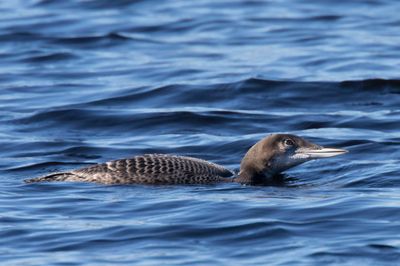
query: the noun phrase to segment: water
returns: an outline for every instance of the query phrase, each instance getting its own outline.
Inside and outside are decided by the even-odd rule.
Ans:
[[[400,132],[400,84],[398,72],[400,65],[399,2],[386,0],[332,1],[175,1],[92,1],[21,0],[1,2],[0,36],[0,261],[5,265],[382,265],[400,265]],[[108,186],[92,184],[60,183],[23,184],[22,179],[143,153],[169,153],[199,157],[237,170],[242,156],[251,145],[270,132],[288,132],[300,135],[322,145],[346,148],[351,152],[343,156],[308,163],[287,172],[285,182],[277,186],[253,187],[230,184],[203,186]]]

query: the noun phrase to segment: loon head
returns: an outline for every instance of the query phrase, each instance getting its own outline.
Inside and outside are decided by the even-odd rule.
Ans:
[[[284,134],[273,134],[266,137],[258,142],[250,148],[242,160],[240,167],[240,171],[236,181],[238,182],[251,184],[264,183],[270,178],[288,169],[308,161],[315,159],[331,157],[346,153],[346,150],[333,148],[326,148],[310,142],[296,135]]]

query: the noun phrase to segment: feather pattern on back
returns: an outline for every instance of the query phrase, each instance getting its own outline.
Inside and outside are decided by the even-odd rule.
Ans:
[[[47,181],[64,181],[87,182],[93,182],[107,184],[130,184],[134,183],[145,184],[202,184],[219,182],[224,181],[232,181],[233,172],[219,165],[200,159],[190,157],[158,154],[147,154],[126,159],[116,160],[79,169],[68,172],[60,173],[55,173],[42,177],[35,178],[25,181],[29,183]]]

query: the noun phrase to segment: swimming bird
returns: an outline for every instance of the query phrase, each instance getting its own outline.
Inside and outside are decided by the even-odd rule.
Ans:
[[[48,181],[59,181],[92,182],[108,184],[204,184],[222,182],[234,182],[252,185],[265,184],[276,175],[288,169],[308,161],[315,159],[331,157],[346,153],[346,149],[326,148],[312,143],[298,136],[289,134],[272,134],[260,140],[249,149],[241,161],[239,174],[229,170],[222,166],[197,158],[164,154],[153,154],[141,155],[130,158],[111,161],[66,172],[53,173],[45,176],[24,180],[28,183]]]

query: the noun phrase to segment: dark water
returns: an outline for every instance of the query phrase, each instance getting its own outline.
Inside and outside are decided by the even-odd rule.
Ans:
[[[387,0],[341,1],[137,1],[133,0],[97,1],[20,0],[0,2],[0,262],[4,265],[400,265],[400,83],[399,78],[400,60],[400,2]],[[322,145],[341,147],[351,150],[348,155],[308,163],[287,172],[286,182],[279,186],[249,187],[232,184],[201,186],[108,186],[72,183],[22,184],[25,178],[142,153],[169,153],[200,157],[236,170],[245,151],[255,142],[271,132],[289,132],[303,136]]]

